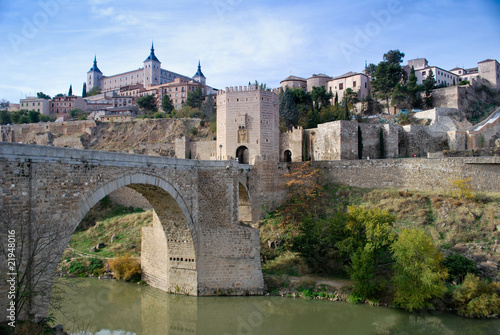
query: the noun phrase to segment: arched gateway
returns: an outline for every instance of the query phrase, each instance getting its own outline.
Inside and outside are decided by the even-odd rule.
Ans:
[[[0,143],[0,158],[2,162],[0,196],[3,219],[10,215],[9,227],[19,234],[29,232],[31,239],[50,240],[47,248],[42,248],[36,256],[42,266],[31,270],[35,272],[43,268],[40,275],[45,286],[32,288],[38,293],[26,307],[31,313],[45,315],[51,287],[57,264],[75,229],[89,210],[105,196],[124,186],[132,188],[144,196],[154,209],[153,227],[143,229],[141,262],[144,279],[153,286],[165,291],[195,295],[214,295],[223,293],[229,295],[262,294],[264,286],[260,265],[260,247],[258,230],[240,224],[239,207],[251,214],[248,194],[239,189],[242,185],[238,180],[238,164],[233,162],[180,160],[169,158],[7,143]],[[0,273],[8,273],[6,256],[0,253]],[[0,300],[2,306],[7,304],[7,295],[1,295]],[[6,316],[6,310],[2,309],[2,321]],[[247,197],[240,201],[241,194]],[[245,221],[251,216],[245,214]]]

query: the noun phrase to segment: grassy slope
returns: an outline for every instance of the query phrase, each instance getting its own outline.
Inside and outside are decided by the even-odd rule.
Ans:
[[[129,253],[133,256],[140,256],[141,246],[141,227],[152,226],[152,210],[140,213],[123,214],[100,220],[93,226],[83,231],[78,231],[74,233],[69,244],[69,249],[66,253],[71,252],[90,256],[107,257],[105,258],[115,257],[121,254]],[[89,250],[99,242],[105,243],[106,247],[100,250],[96,253],[91,253]],[[111,243],[111,237],[116,234],[116,241]]]
[[[380,208],[388,211],[397,217],[396,229],[412,226],[418,226],[427,231],[433,238],[437,246],[444,250],[452,248],[466,254],[478,262],[491,261],[500,263],[500,248],[497,244],[500,236],[499,228],[500,224],[500,194],[479,195],[475,200],[454,198],[451,193],[414,192],[378,189],[364,189],[335,185],[330,185],[325,188],[324,196],[320,199],[321,205],[320,210],[327,216],[340,209],[344,209],[349,205],[357,205],[369,208]],[[307,267],[297,255],[285,250],[297,232],[280,226],[280,217],[276,215],[271,215],[261,223],[261,252],[266,260],[262,266],[264,273],[270,275],[306,275],[310,273]],[[269,248],[268,241],[276,239],[279,233],[281,237],[282,246],[275,249]]]

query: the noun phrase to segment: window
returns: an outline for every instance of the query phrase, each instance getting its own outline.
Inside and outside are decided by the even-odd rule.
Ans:
[[[339,85],[339,89],[342,90],[343,88],[343,83],[340,83]]]
[[[367,83],[365,81],[365,88],[367,88]]]
[[[422,71],[422,75],[425,76],[426,76],[426,71]]]
[[[353,88],[357,87],[356,86],[356,81],[353,81]]]

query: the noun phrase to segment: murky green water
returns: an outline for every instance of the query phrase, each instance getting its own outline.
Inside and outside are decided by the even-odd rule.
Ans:
[[[135,334],[290,334],[396,334],[400,335],[413,334],[466,334],[483,335],[500,334],[500,320],[472,320],[445,313],[432,313],[412,314],[393,309],[324,301],[271,297],[207,297],[199,298],[167,294],[155,289],[112,280],[85,279],[63,280],[72,287],[64,287],[62,307],[64,314],[55,311],[56,323],[62,323],[68,332],[84,334],[114,335]]]

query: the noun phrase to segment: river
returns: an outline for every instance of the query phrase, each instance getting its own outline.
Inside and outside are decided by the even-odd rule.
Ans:
[[[274,334],[341,334],[345,335],[358,334],[464,334],[485,335],[500,334],[500,320],[473,320],[442,312],[412,314],[396,309],[317,300],[310,300],[275,297],[193,297],[168,294],[150,287],[113,280],[101,280],[89,278],[59,280],[60,293],[55,288],[53,296],[59,296],[63,299],[53,298],[61,304],[60,309],[54,311],[55,323],[64,325],[65,330],[73,334],[98,335],[168,334]]]

